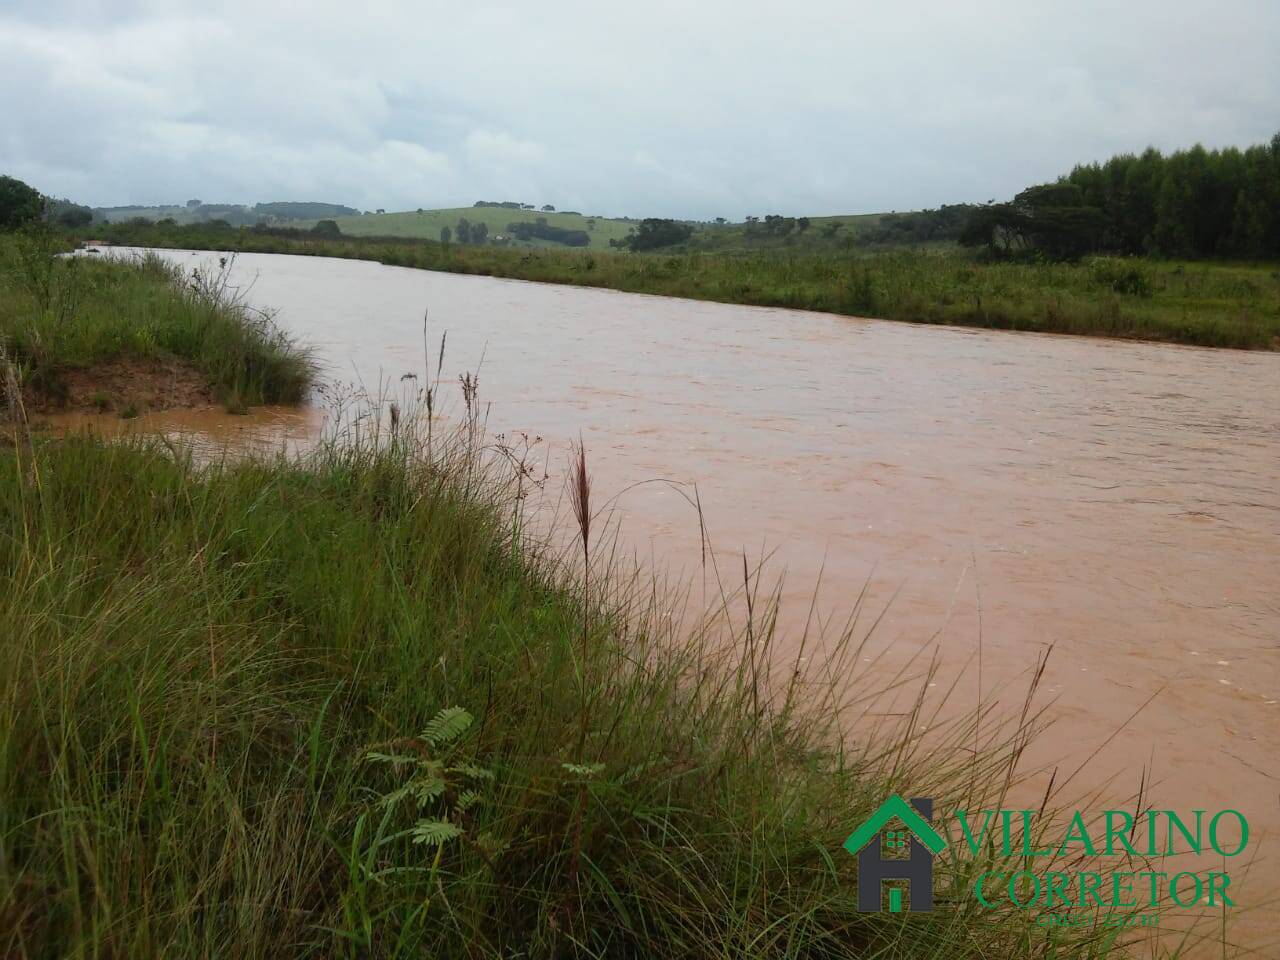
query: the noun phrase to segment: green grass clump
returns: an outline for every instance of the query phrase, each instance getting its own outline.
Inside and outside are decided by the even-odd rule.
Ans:
[[[138,360],[179,358],[204,376],[220,397],[236,397],[247,403],[297,403],[305,397],[314,377],[313,361],[265,316],[250,310],[227,284],[225,272],[215,275],[196,273],[188,276],[155,255],[129,260],[58,256],[58,240],[46,231],[0,235],[0,345],[18,368],[25,385],[57,399],[64,373],[120,359]]]
[[[1280,345],[1280,271],[1275,264],[1181,261],[1095,257],[1076,264],[987,262],[957,250],[899,251],[873,254],[757,252],[746,255],[687,252],[636,254],[446,245],[429,241],[349,238],[324,240],[215,228],[121,225],[96,229],[114,241],[128,244],[327,256],[371,260],[392,265],[753,305],[793,308],[904,321],[1164,341],[1215,347],[1275,349]]]
[[[889,791],[935,795],[940,806],[1002,781],[1008,752],[964,727],[942,737],[936,755],[922,747],[911,715],[898,734],[845,739],[854,697],[840,681],[800,678],[768,696],[757,641],[768,633],[677,636],[655,591],[597,569],[585,583],[523,537],[509,486],[437,436],[430,456],[399,434],[327,443],[306,457],[195,464],[158,442],[22,441],[0,454],[0,953],[7,957],[421,957],[1088,957],[1106,953],[1104,935],[1039,928],[1019,913],[977,910],[966,890],[978,866],[939,862],[938,909],[909,917],[857,914],[854,862],[839,845]]]

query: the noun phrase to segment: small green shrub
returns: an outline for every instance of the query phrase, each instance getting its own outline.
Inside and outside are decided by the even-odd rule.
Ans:
[[[1094,261],[1090,268],[1094,284],[1119,294],[1144,298],[1149,298],[1153,295],[1154,289],[1148,273],[1131,262],[1100,259]]]

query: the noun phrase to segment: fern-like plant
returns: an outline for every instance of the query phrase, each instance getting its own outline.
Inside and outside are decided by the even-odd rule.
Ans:
[[[473,724],[473,717],[463,708],[455,706],[440,710],[417,737],[394,742],[398,752],[368,751],[365,760],[388,765],[406,772],[404,783],[380,797],[379,806],[389,809],[410,800],[422,816],[409,832],[413,842],[439,848],[466,835],[462,816],[482,798],[477,788],[493,779],[493,773],[486,768],[457,759],[460,742]]]

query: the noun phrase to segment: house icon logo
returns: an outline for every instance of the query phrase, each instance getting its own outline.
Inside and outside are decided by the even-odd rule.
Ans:
[[[932,798],[914,798],[908,803],[896,794],[890,796],[844,843],[843,847],[858,858],[858,911],[875,913],[881,909],[882,883],[887,880],[906,880],[910,896],[909,912],[931,911],[933,906],[933,857],[946,847],[946,841],[930,824],[933,807]],[[889,911],[897,913],[902,911],[902,889],[893,886],[889,891]],[[884,856],[886,846],[890,851],[908,848],[909,854],[906,858]],[[907,829],[883,829],[897,821]]]

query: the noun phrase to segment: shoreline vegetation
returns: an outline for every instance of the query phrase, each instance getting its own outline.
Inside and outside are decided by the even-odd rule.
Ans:
[[[0,351],[12,372],[25,407],[33,411],[84,409],[134,416],[146,409],[219,403],[234,413],[259,404],[297,404],[307,396],[317,371],[309,354],[273,324],[271,317],[249,307],[227,283],[227,269],[186,273],[153,254],[119,262],[59,255],[67,245],[65,239],[38,224],[0,238]]]
[[[771,676],[772,608],[748,577],[723,602],[741,615],[679,635],[667,607],[679,598],[608,564],[607,538],[595,528],[585,453],[570,474],[580,547],[566,556],[524,535],[520,473],[501,457],[487,457],[474,416],[452,436],[423,436],[419,393],[400,416],[356,418],[310,453],[199,463],[160,440],[24,439],[0,456],[0,931],[5,956],[448,956],[1107,957],[1127,935],[1118,927],[1045,927],[1012,906],[983,910],[967,892],[979,870],[1016,868],[1019,856],[938,861],[938,909],[911,918],[857,912],[854,860],[839,845],[891,792],[930,794],[941,804],[999,802],[1040,719],[1035,709],[1004,725],[975,709],[948,721],[921,706],[930,671],[897,682],[920,693],[904,717],[867,724],[867,692],[854,633],[831,639],[821,671],[786,662]],[[917,724],[936,730],[926,748]]]
[[[1074,263],[990,261],[960,248],[868,254],[788,254],[612,253],[468,246],[407,238],[318,237],[299,230],[125,223],[94,226],[78,233],[85,241],[147,247],[307,255],[369,260],[388,265],[761,306],[801,309],[899,321],[1160,341],[1202,346],[1280,350],[1280,265],[1268,263],[1157,260],[1137,257],[1093,256]]]

